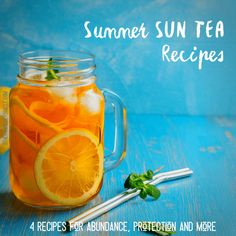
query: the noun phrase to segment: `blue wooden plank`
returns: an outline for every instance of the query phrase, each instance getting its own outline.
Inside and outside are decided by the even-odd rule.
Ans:
[[[182,221],[216,221],[216,232],[211,235],[226,235],[232,236],[236,235],[236,227],[234,223],[236,216],[236,181],[235,159],[236,155],[236,117],[203,117],[173,116],[141,115],[129,115],[128,149],[127,157],[118,168],[105,174],[103,187],[98,196],[86,206],[80,208],[64,211],[47,211],[31,208],[23,205],[12,196],[8,182],[8,153],[1,156],[0,175],[0,235],[15,235],[16,230],[19,235],[41,235],[41,232],[31,232],[29,228],[32,222],[43,221],[63,221],[117,194],[123,190],[123,183],[129,172],[142,172],[147,169],[154,169],[164,164],[164,171],[188,166],[194,170],[194,175],[190,178],[179,181],[167,183],[160,185],[162,196],[158,201],[134,199],[126,203],[110,212],[105,214],[95,221],[127,221],[131,230],[133,221],[176,221],[177,225]],[[124,233],[92,232],[84,232],[79,235],[125,235]],[[180,232],[176,235],[198,235],[197,232],[186,233]],[[44,235],[56,235],[61,233],[49,232]],[[141,235],[133,231],[130,235]],[[72,232],[68,235],[77,235],[78,233]],[[106,128],[109,130],[109,121]],[[208,233],[202,234],[208,236]]]

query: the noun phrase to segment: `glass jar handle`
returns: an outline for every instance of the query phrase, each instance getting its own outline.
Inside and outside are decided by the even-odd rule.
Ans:
[[[102,91],[105,98],[106,103],[108,102],[112,104],[114,115],[115,126],[114,143],[113,152],[105,156],[104,168],[106,172],[118,166],[120,163],[124,158],[126,154],[127,129],[126,110],[126,109],[123,103],[117,94],[107,89],[103,89]]]

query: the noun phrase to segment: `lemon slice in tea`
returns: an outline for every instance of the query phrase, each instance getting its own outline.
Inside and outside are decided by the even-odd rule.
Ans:
[[[103,148],[97,137],[86,129],[74,129],[59,133],[49,140],[39,151],[35,163],[35,177],[40,190],[47,198],[57,203],[64,205],[81,205],[85,203],[90,199],[98,192],[103,176]]]

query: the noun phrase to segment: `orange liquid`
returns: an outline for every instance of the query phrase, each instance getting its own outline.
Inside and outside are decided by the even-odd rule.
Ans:
[[[43,195],[36,183],[34,169],[35,160],[40,149],[44,144],[54,136],[63,131],[73,129],[78,129],[82,128],[88,130],[96,136],[103,145],[104,115],[104,99],[100,90],[93,84],[76,87],[37,87],[19,84],[11,90],[10,101],[10,180],[13,192],[18,199],[29,205],[47,207],[60,206],[60,204],[53,202]],[[98,187],[96,194],[87,200],[84,204],[94,197],[100,190],[102,183]],[[43,119],[47,124],[40,121]]]

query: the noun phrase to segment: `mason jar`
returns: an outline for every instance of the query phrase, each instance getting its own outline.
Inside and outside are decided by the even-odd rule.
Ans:
[[[126,150],[126,109],[118,96],[109,90],[100,90],[96,85],[94,56],[90,53],[78,51],[33,51],[24,53],[18,57],[19,73],[17,77],[18,83],[11,91],[10,96],[10,181],[13,193],[19,200],[30,206],[49,208],[69,208],[84,205],[96,196],[101,188],[104,172],[117,166],[125,156]],[[104,113],[106,104],[111,104],[114,109],[115,126],[114,139],[114,148],[110,154],[104,157]]]

